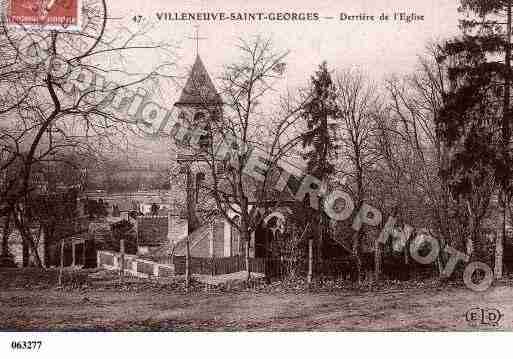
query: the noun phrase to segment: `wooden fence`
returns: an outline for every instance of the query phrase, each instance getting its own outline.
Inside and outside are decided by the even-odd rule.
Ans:
[[[245,258],[240,256],[233,256],[235,257],[217,258],[206,258],[190,257],[190,263],[191,273],[196,274],[217,275],[233,273],[246,270]],[[266,273],[266,262],[265,258],[250,258],[250,271],[257,273]],[[173,258],[176,274],[185,274],[185,256],[175,257]]]
[[[143,259],[133,255],[124,254],[124,272],[131,275],[142,278],[157,277],[172,277],[175,273],[174,266],[167,264],[163,264]],[[97,259],[98,267],[110,270],[121,270],[121,255],[122,254],[108,251],[97,251]]]
[[[85,238],[72,236],[51,245],[47,248],[47,256],[48,260],[46,264],[48,266],[52,266],[59,267],[61,264],[61,260],[64,267],[74,266],[78,266],[92,268],[96,266],[95,243],[89,238]],[[61,259],[61,254],[63,258]]]
[[[166,257],[150,260],[133,255],[125,254],[125,273],[144,278],[153,277],[168,277],[185,274],[185,256]],[[210,275],[220,275],[238,272],[246,270],[245,258],[240,256],[221,258],[202,258],[190,257],[191,274]],[[387,261],[383,262],[383,278],[405,280],[415,277],[430,277],[436,275],[434,265],[421,266],[414,263],[405,264],[398,260],[394,261]],[[316,263],[314,268],[317,275],[332,277],[348,277],[355,278],[356,265],[350,257],[345,259],[325,260],[320,263]],[[286,276],[291,268],[291,264],[285,260],[262,258],[250,258],[250,272],[264,274],[271,279]],[[121,254],[109,251],[97,251],[97,266],[111,270],[120,270]],[[297,274],[306,275],[307,265],[306,260],[295,264]],[[362,271],[373,271],[373,263],[369,260],[362,260]]]
[[[185,257],[162,258],[158,260],[154,259],[153,260],[141,258],[137,256],[125,254],[125,273],[144,278],[152,277],[165,277],[185,274]],[[203,258],[191,257],[191,274],[217,275],[233,273],[246,270],[245,257],[211,258]],[[109,251],[97,251],[97,258],[98,267],[113,270],[121,270],[121,254]],[[269,265],[264,258],[250,258],[250,271],[256,273],[266,273],[266,265]]]

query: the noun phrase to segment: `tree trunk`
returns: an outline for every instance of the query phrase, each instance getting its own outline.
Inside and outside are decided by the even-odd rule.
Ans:
[[[288,272],[289,278],[295,279],[294,278],[296,277],[297,273],[296,268],[297,252],[296,243],[298,243],[297,232],[296,224],[294,222],[292,225],[292,235],[291,233],[292,238],[290,250],[291,256],[291,258],[289,258],[289,274]]]
[[[61,239],[60,254],[60,265],[59,272],[58,283],[59,287],[62,287],[63,270],[64,266],[64,238]]]
[[[244,236],[246,237],[244,243],[245,241],[246,246],[245,247],[245,266],[247,273],[247,280],[248,282],[251,278],[250,256],[250,251],[251,237],[252,236],[247,233],[247,230],[245,230],[245,232]]]
[[[323,263],[323,256],[322,254],[323,250],[323,246],[325,239],[325,219],[323,213],[322,199],[321,198],[319,221],[319,228],[317,244],[315,254],[314,256],[316,260],[315,262],[315,266],[317,270],[319,274],[321,270],[323,267],[322,261]]]
[[[359,228],[361,229],[355,233],[354,232],[352,247],[353,256],[355,261],[356,266],[357,284],[361,286],[362,270],[362,264],[360,256],[360,243],[361,241],[363,228]],[[356,162],[357,174],[357,204],[358,204],[356,208],[362,208],[363,202],[363,169],[362,169],[360,156],[358,151]]]
[[[503,248],[504,240],[506,236],[506,214],[507,208],[506,201],[505,199],[503,206],[503,215],[502,228],[502,232],[500,235],[498,230],[496,233],[495,257],[495,262],[494,269],[495,279],[498,280],[502,279],[503,269]]]
[[[352,254],[355,261],[356,267],[356,280],[359,286],[360,284],[361,286],[362,266],[359,250],[360,244],[360,242],[361,230],[353,234]]]
[[[313,238],[314,237],[310,236],[308,242],[308,268],[307,281],[308,285],[312,285],[313,275]]]
[[[475,229],[475,224],[476,226],[475,220],[471,206],[469,201],[467,201],[467,207],[469,215],[469,223],[470,221],[468,228],[470,229],[470,233],[466,236],[466,253],[469,259],[470,259],[473,253],[473,240]]]
[[[191,275],[190,270],[190,248],[189,235],[185,238],[186,243],[185,270],[185,291],[187,292],[189,291]]]
[[[15,264],[10,255],[9,246],[10,229],[11,229],[10,223],[11,221],[11,213],[8,213],[5,219],[5,222],[3,227],[2,236],[2,248],[0,258],[0,266],[14,266]]]
[[[409,239],[406,239],[404,248],[403,249],[404,264],[407,265],[409,264],[409,247],[410,243]]]
[[[8,257],[9,253],[9,248],[8,243],[10,224],[10,215],[9,213],[5,219],[5,220],[2,233],[2,256]]]
[[[467,236],[466,245],[466,253],[469,258],[471,258],[473,253],[473,229],[472,232]]]
[[[125,264],[124,266],[125,260],[125,243],[124,239],[120,239],[120,257],[121,261],[120,268],[120,276],[121,282],[122,284],[124,280],[124,276]]]
[[[507,159],[509,141],[511,136],[510,122],[510,109],[511,105],[510,101],[511,89],[511,47],[512,25],[512,0],[507,1],[507,7],[506,11],[507,15],[506,26],[506,35],[505,58],[506,73],[503,103],[502,133],[503,139],[503,150],[504,160]],[[507,179],[503,179],[503,191],[506,187],[507,183]]]
[[[24,247],[24,265],[27,266],[31,263],[29,263],[30,254],[32,254],[35,262],[35,266],[39,268],[43,268],[43,265],[39,255],[38,251],[31,234],[29,230],[27,230],[19,220],[15,220],[16,226],[22,238]]]
[[[495,260],[494,271],[495,279],[498,280],[502,279],[503,269],[503,243],[504,237],[500,234],[499,234],[497,230],[496,237],[495,256]]]
[[[374,262],[375,265],[374,280],[377,284],[379,282],[381,278],[382,266],[382,246],[379,242],[378,237],[377,238],[376,236],[374,252],[375,250]]]

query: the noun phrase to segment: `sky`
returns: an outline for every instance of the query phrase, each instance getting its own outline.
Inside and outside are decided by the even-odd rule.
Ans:
[[[170,41],[178,44],[177,53],[178,74],[183,76],[194,61],[196,54],[196,42],[190,38],[195,34],[195,25],[199,25],[199,36],[208,38],[199,42],[199,53],[214,83],[225,65],[233,61],[238,54],[236,45],[238,38],[249,38],[256,35],[271,37],[277,49],[290,52],[287,58],[287,71],[283,86],[292,89],[306,85],[311,75],[322,61],[327,61],[330,69],[359,69],[377,83],[393,74],[406,74],[413,71],[428,42],[446,38],[458,33],[458,20],[461,16],[457,11],[459,0],[360,0],[319,0],[315,1],[293,0],[261,0],[257,1],[235,0],[190,0],[180,1],[158,0],[110,0],[109,4],[111,17],[119,18],[121,23],[135,29],[143,23],[153,27],[149,35],[154,41]],[[213,20],[209,21],[177,20],[158,20],[157,15],[160,11],[175,14],[204,12],[223,13],[228,17],[232,14],[258,12],[267,14],[286,13],[317,13],[320,20],[308,21],[249,21]],[[136,62],[142,71],[147,66],[155,65],[155,57],[149,53],[139,53]],[[424,20],[408,22],[393,20],[393,14],[401,12],[423,16]],[[362,20],[340,20],[341,13],[350,16],[374,16],[376,21]],[[171,107],[179,95],[178,91],[167,95],[164,104]],[[383,13],[390,16],[389,21],[380,21],[379,17]],[[142,23],[135,23],[132,17],[141,15]]]

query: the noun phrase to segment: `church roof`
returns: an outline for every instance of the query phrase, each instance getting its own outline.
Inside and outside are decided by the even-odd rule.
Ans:
[[[214,85],[199,55],[197,55],[195,62],[193,66],[189,77],[182,91],[182,93],[178,101],[174,105],[203,105],[207,104],[212,105],[218,105],[222,103],[221,98]]]

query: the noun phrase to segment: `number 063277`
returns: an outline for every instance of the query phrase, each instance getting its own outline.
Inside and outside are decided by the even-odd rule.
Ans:
[[[14,350],[38,350],[40,349],[42,345],[42,341],[12,341],[11,344],[11,348]]]

